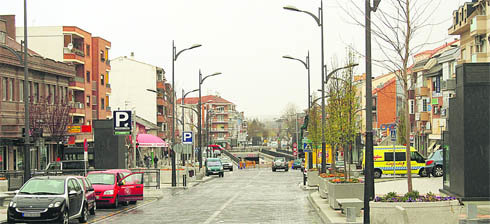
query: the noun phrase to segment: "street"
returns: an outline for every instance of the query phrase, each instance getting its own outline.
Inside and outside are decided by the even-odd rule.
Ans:
[[[187,190],[162,189],[165,193],[163,199],[151,202],[138,208],[127,211],[102,220],[98,219],[101,210],[91,222],[98,223],[214,223],[322,223],[320,218],[307,200],[306,196],[308,192],[302,190],[298,185],[302,180],[302,172],[293,170],[286,172],[272,172],[270,168],[261,169],[237,170],[225,173],[224,178],[216,178],[211,181]]]

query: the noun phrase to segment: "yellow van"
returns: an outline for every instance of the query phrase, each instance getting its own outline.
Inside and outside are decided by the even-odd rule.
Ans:
[[[384,174],[407,174],[406,147],[402,145],[398,145],[394,147],[392,146],[374,146],[373,154],[374,160],[374,178],[380,178]],[[423,177],[428,175],[427,174],[424,168],[425,166],[425,158],[421,155],[418,152],[414,147],[410,147],[411,155],[411,174],[417,174]],[[363,159],[362,166],[364,170],[365,158],[365,154],[363,150]]]

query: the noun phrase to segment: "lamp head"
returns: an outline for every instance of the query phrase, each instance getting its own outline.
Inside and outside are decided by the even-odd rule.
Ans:
[[[286,56],[282,56],[283,58],[288,59],[296,59],[288,55],[284,55]]]
[[[192,49],[197,48],[203,46],[200,44],[196,44],[192,45],[189,49]]]
[[[283,7],[283,9],[288,10],[300,12],[302,10],[300,10],[294,6],[287,6]]]

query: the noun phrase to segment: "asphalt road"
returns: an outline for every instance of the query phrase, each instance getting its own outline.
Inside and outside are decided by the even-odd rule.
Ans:
[[[306,197],[308,192],[304,191],[298,186],[302,181],[302,173],[294,169],[287,172],[272,172],[270,168],[262,169],[236,170],[232,173],[227,172],[223,178],[217,178],[187,190],[171,189],[163,189],[165,195],[161,200],[148,201],[140,203],[135,207],[122,207],[126,210],[116,214],[109,209],[98,209],[96,217],[91,219],[91,223],[129,223],[133,224],[140,223],[224,223],[322,223],[316,212],[310,205]]]

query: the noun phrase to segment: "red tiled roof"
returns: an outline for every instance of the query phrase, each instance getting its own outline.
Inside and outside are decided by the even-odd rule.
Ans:
[[[218,96],[213,95],[210,95],[206,96],[202,96],[201,98],[201,102],[203,103],[207,103],[208,101],[211,103],[219,103],[228,104],[232,104],[232,103]],[[200,97],[186,97],[184,103],[185,104],[198,104],[199,98]],[[177,100],[177,104],[181,104],[182,98],[180,98]]]
[[[427,54],[429,54],[431,58],[435,53],[436,53],[441,50],[459,41],[460,40],[455,40],[449,43],[446,43],[443,45],[431,50],[427,50],[417,54],[414,56],[416,57],[420,55]]]

